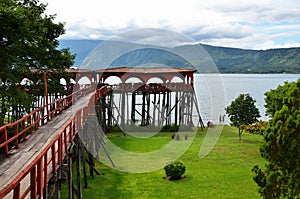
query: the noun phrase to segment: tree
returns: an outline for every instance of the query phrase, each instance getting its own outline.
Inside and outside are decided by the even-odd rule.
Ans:
[[[42,73],[45,69],[54,71],[58,73],[64,72],[65,69],[70,67],[73,63],[74,55],[70,54],[69,49],[58,49],[59,42],[57,38],[64,33],[64,24],[60,23],[54,23],[55,15],[49,15],[44,14],[47,5],[42,4],[37,0],[1,0],[0,5],[0,92],[0,125],[3,124],[5,113],[11,108],[17,107],[23,109],[28,110],[32,101],[36,98],[36,93],[42,93],[39,91],[29,93],[24,90],[20,89],[21,76],[25,76],[30,79],[38,79],[34,82],[35,90],[42,77]],[[35,70],[34,74],[31,72]]]
[[[261,116],[258,109],[255,105],[255,100],[248,94],[240,94],[238,98],[237,98],[233,101],[231,103],[228,107],[225,108],[226,113],[231,121],[231,125],[238,127],[239,135],[239,139],[241,139],[242,129],[241,130],[241,125],[247,125],[252,124],[257,121],[257,118]]]
[[[275,112],[280,110],[283,106],[283,99],[286,97],[287,93],[292,85],[288,82],[285,82],[283,86],[281,85],[279,85],[276,89],[272,89],[269,91],[265,93],[265,101],[266,115],[268,115],[272,117],[275,115]]]
[[[264,157],[268,162],[264,170],[256,166],[252,169],[256,174],[253,180],[260,186],[259,191],[264,198],[300,198],[300,161],[299,157],[300,151],[300,78],[297,82],[287,83],[287,82],[282,86],[278,86],[277,89],[269,91],[266,95],[267,96],[266,101],[267,105],[266,106],[272,110],[273,116],[269,122],[269,126],[264,137],[263,143],[260,149],[262,157]],[[271,104],[276,104],[275,109],[271,108]]]

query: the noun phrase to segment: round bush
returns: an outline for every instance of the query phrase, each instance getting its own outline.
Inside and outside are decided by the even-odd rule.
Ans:
[[[181,179],[182,175],[185,173],[186,169],[184,165],[179,161],[174,161],[176,162],[171,162],[167,164],[164,168],[167,178],[168,176],[169,178],[174,180]]]

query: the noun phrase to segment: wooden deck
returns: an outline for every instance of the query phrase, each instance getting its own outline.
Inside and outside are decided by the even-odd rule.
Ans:
[[[50,120],[46,125],[42,126],[36,131],[24,142],[19,144],[19,148],[12,150],[6,158],[0,162],[0,191],[5,187],[10,185],[26,167],[37,158],[37,157],[43,150],[65,126],[68,121],[73,115],[76,110],[80,110],[87,104],[91,97],[92,97],[93,93],[90,93],[83,97],[70,107],[59,115]],[[23,192],[22,188],[22,184],[26,183],[27,180],[23,180],[21,184],[21,193]],[[13,198],[12,193],[11,193],[5,197],[8,198]],[[50,153],[48,157],[52,157]],[[47,178],[50,179],[51,175]],[[52,171],[49,168],[48,171]]]

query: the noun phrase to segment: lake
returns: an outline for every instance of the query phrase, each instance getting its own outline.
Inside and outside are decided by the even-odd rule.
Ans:
[[[218,124],[220,115],[226,114],[224,108],[229,105],[236,98],[241,94],[249,93],[256,101],[256,105],[259,109],[262,117],[259,119],[266,120],[269,118],[265,116],[264,97],[264,93],[271,89],[275,89],[279,85],[283,85],[285,81],[293,82],[300,78],[300,74],[195,74],[194,86],[198,101],[202,118],[205,125],[207,121],[211,121]],[[229,125],[229,121],[227,117],[225,117],[225,123]]]

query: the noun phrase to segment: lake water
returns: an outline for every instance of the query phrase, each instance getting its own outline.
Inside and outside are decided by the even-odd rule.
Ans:
[[[224,108],[229,105],[236,98],[241,94],[249,93],[256,101],[256,106],[259,108],[262,121],[263,120],[267,120],[269,117],[265,116],[264,97],[265,99],[264,93],[271,89],[275,89],[278,85],[282,85],[286,81],[293,82],[300,78],[300,74],[205,74],[203,75],[199,74],[195,74],[194,86],[198,101],[202,118],[205,124],[207,121],[211,121],[215,123],[219,123],[219,116],[225,114]],[[225,123],[227,124],[230,122],[226,116],[225,119]]]

